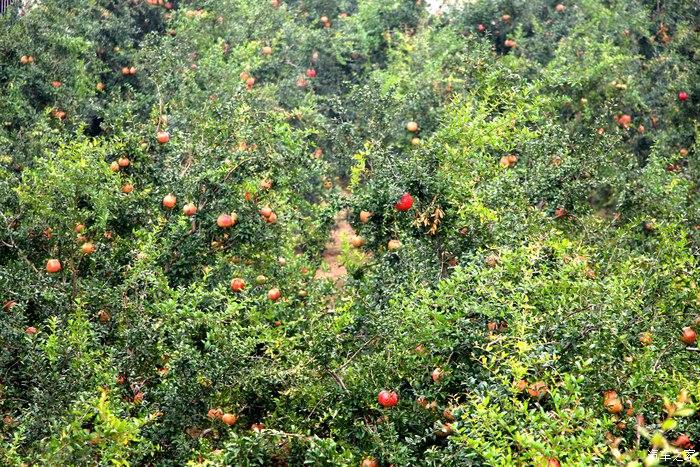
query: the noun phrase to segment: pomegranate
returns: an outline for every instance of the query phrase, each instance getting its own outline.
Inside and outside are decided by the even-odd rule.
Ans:
[[[96,248],[92,242],[87,242],[82,245],[81,246],[81,252],[86,255],[89,255],[95,252]]]
[[[156,133],[156,139],[159,144],[164,144],[168,143],[170,139],[170,135],[167,131],[161,130]]]
[[[56,259],[49,259],[46,264],[46,271],[49,273],[56,273],[62,270],[62,266],[60,260]]]
[[[231,413],[226,413],[221,416],[221,421],[228,425],[228,426],[235,425],[238,420],[238,417]]]
[[[279,289],[277,288],[273,288],[268,291],[267,295],[268,299],[272,301],[276,301],[281,297],[281,293]]]
[[[234,278],[231,282],[230,286],[232,291],[237,293],[243,291],[245,288],[245,282],[243,279],[239,278]]]
[[[355,235],[351,237],[350,242],[353,247],[358,248],[362,247],[365,243],[365,239],[361,236]]]
[[[235,225],[237,218],[234,218],[233,215],[228,215],[230,214],[223,213],[218,216],[217,221],[217,225],[221,228],[229,228]]]
[[[197,212],[197,208],[194,203],[188,203],[183,206],[183,210],[182,211],[185,216],[190,217],[194,216]]]
[[[369,211],[361,211],[359,215],[360,222],[365,223],[367,223],[370,219],[372,217],[373,213]]]
[[[377,399],[379,404],[384,407],[393,407],[397,405],[399,397],[397,393],[393,391],[383,390],[379,392]]]
[[[395,207],[398,211],[408,211],[413,205],[413,197],[407,192],[402,195],[400,199],[396,202]]]
[[[687,345],[691,345],[695,343],[696,341],[697,336],[695,331],[690,327],[684,327],[682,330],[681,336],[680,338],[683,343]]]
[[[164,198],[163,197],[162,204],[164,208],[169,210],[173,209],[176,205],[177,200],[175,196],[171,194],[167,194]]]

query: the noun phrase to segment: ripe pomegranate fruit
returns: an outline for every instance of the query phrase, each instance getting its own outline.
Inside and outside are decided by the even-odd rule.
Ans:
[[[370,219],[372,217],[373,213],[369,211],[361,211],[359,215],[360,222],[365,223],[367,223]]]
[[[219,215],[217,219],[217,223],[218,227],[223,228],[229,228],[235,225],[236,221],[232,215],[226,214],[224,213]]]
[[[208,418],[213,419],[221,419],[224,415],[221,409],[215,408],[217,409],[213,408],[208,410],[207,414]]]
[[[379,404],[384,407],[393,407],[397,405],[399,397],[397,393],[393,391],[381,390],[378,395],[377,399]]]
[[[414,121],[410,121],[406,123],[406,130],[413,133],[413,132],[417,132],[419,128],[418,123]]]
[[[408,211],[413,205],[413,200],[412,196],[408,193],[407,192],[402,195],[400,199],[396,202],[395,207],[398,211]]]
[[[688,435],[684,434],[680,434],[676,439],[676,440],[672,442],[673,445],[680,448],[689,448],[691,444],[691,441]]]
[[[171,210],[176,206],[177,200],[175,196],[171,194],[167,194],[164,198],[163,197],[162,204],[165,209]]]
[[[501,167],[508,168],[513,166],[517,163],[518,159],[517,155],[511,154],[503,156],[500,160],[499,163]]]
[[[697,335],[695,331],[690,327],[684,327],[682,330],[681,336],[680,338],[683,343],[687,345],[691,345],[695,343],[696,341]]]
[[[97,316],[100,322],[104,324],[105,323],[106,323],[110,320],[111,316],[110,315],[105,309],[98,311]]]
[[[194,203],[188,203],[183,206],[183,210],[182,211],[185,216],[190,217],[194,216],[197,212],[197,208]]]
[[[234,278],[231,282],[230,286],[232,291],[237,293],[243,291],[245,288],[245,282],[243,279],[239,278]]]
[[[265,221],[270,224],[275,224],[277,221],[277,216],[273,211],[269,216],[265,218]]]
[[[618,414],[622,412],[623,406],[621,400],[617,397],[616,392],[614,397],[605,395],[607,396],[604,400],[604,405],[607,411],[613,414]]]
[[[164,144],[168,143],[170,139],[170,135],[167,131],[161,130],[156,133],[156,139],[159,144]]]
[[[365,243],[365,239],[361,236],[355,235],[351,237],[350,242],[353,247],[358,248],[362,247]]]
[[[46,271],[49,273],[56,273],[62,270],[62,266],[60,260],[56,259],[49,259],[46,264]]]
[[[626,129],[629,128],[630,125],[632,121],[632,117],[630,115],[626,114],[621,114],[617,119],[617,121],[618,125]]]
[[[268,299],[272,301],[276,301],[281,297],[281,293],[279,289],[277,288],[273,288],[268,291],[267,295]]]
[[[535,398],[539,398],[548,392],[548,388],[545,383],[541,381],[536,382],[531,384],[528,389],[528,393],[531,397]]]
[[[87,242],[81,245],[81,252],[86,255],[89,255],[95,252],[96,248],[92,242]]]

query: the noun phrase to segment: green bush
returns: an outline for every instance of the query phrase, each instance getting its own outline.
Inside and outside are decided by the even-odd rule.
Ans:
[[[698,255],[700,215],[697,168],[698,10],[689,2],[585,0],[559,8],[555,2],[476,1],[431,17],[422,2],[373,0],[248,2],[243,0],[115,1],[43,0],[20,16],[18,4],[0,17],[0,340],[0,464],[7,465],[354,465],[373,458],[381,465],[660,465],[664,456],[688,456],[699,439],[697,345],[679,337],[699,328]],[[338,282],[315,277],[330,254],[325,245],[342,209],[354,232],[342,233],[339,260],[349,273]],[[398,405],[383,408],[376,399],[381,389],[397,392]],[[229,229],[216,224],[221,213],[237,218]],[[395,206],[405,192],[414,200],[408,211]],[[61,271],[48,272],[50,259],[60,260]],[[233,278],[244,280],[243,290],[232,290]],[[166,194],[177,197],[173,208],[163,203]],[[197,213],[182,212],[192,202]]]

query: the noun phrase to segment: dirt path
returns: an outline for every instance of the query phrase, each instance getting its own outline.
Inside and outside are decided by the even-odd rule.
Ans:
[[[347,209],[340,210],[335,218],[336,222],[331,231],[330,238],[323,253],[324,265],[316,271],[315,278],[320,279],[330,278],[340,286],[344,283],[343,278],[347,276],[347,269],[340,263],[339,258],[342,252],[341,247],[343,239],[348,239],[355,234],[347,219],[348,212]]]

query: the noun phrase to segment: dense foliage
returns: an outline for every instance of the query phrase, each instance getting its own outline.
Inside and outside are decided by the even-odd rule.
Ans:
[[[676,458],[700,464],[693,450],[700,437],[700,354],[695,333],[700,330],[700,157],[698,152],[700,85],[700,7],[689,0],[579,0],[564,4],[540,0],[477,0],[431,15],[422,0],[130,0],[44,0],[22,9],[16,4],[0,18],[0,465],[548,465],[656,465]],[[345,210],[357,236],[343,239],[342,261],[349,275],[338,282],[322,277],[324,248],[339,210]]]

